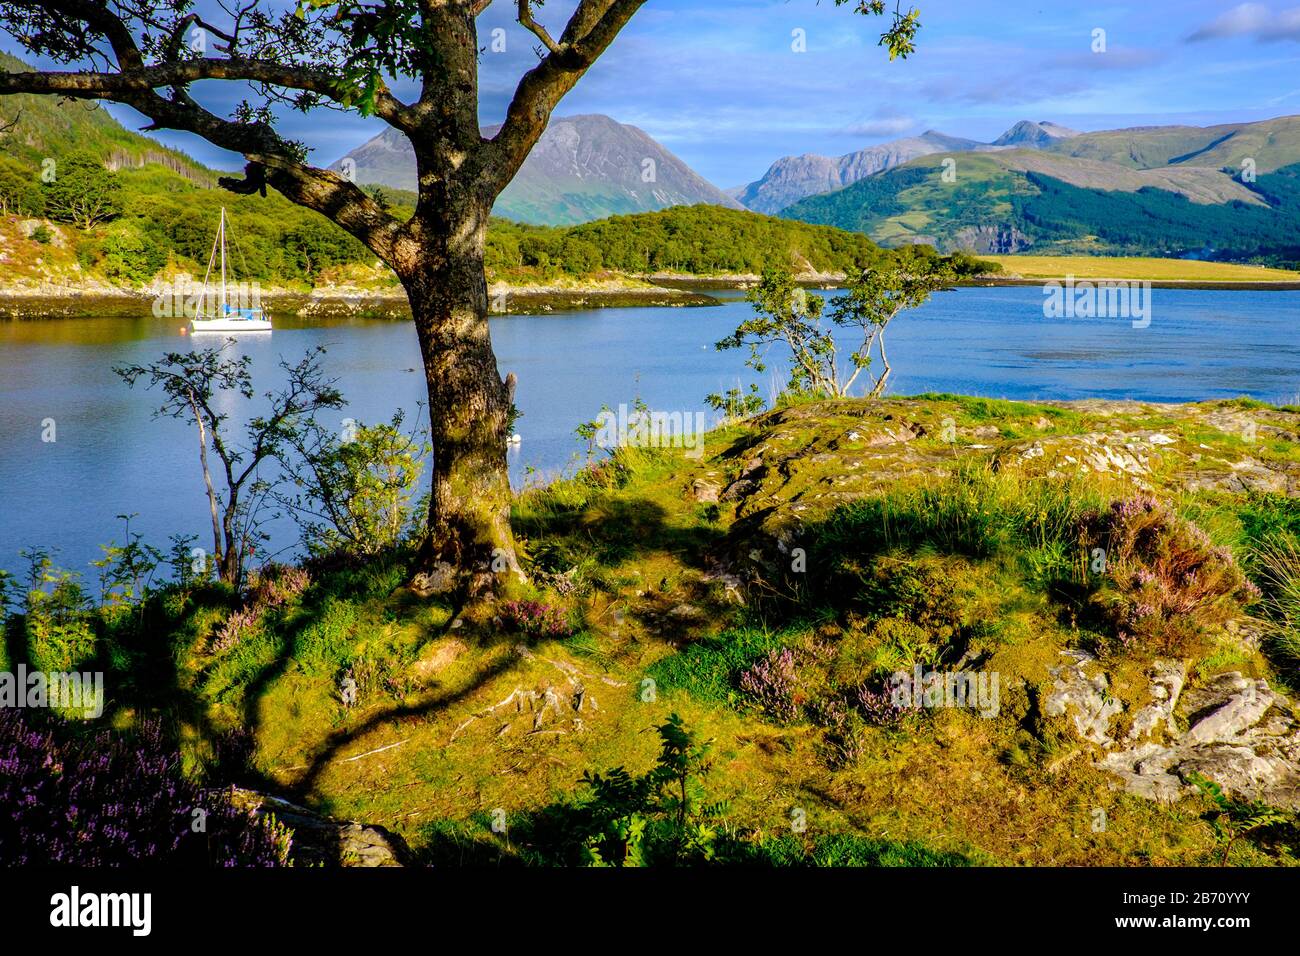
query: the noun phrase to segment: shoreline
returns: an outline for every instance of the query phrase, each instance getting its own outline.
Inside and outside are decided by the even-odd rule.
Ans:
[[[707,307],[721,304],[719,298],[696,291],[657,287],[635,288],[528,288],[501,289],[489,292],[489,314],[494,316],[531,315],[604,307]],[[0,291],[0,321],[36,321],[69,318],[174,318],[170,315],[154,316],[155,295],[144,291],[98,289],[92,292],[66,290]],[[354,318],[410,320],[410,310],[404,293],[372,290],[319,289],[309,293],[278,290],[261,294],[261,301],[272,315],[288,312],[298,318]]]
[[[534,315],[594,308],[673,307],[711,307],[726,301],[711,292],[745,292],[759,279],[753,275],[694,276],[662,274],[640,278],[644,285],[601,283],[591,285],[519,286],[492,285],[489,289],[489,313],[496,316]],[[0,288],[0,320],[16,321],[95,317],[152,317],[154,291],[100,287],[86,291],[66,288],[28,289]],[[343,318],[410,319],[406,296],[399,290],[366,290],[347,287],[320,287],[309,292],[281,289],[264,292],[262,298],[271,313],[289,311],[297,318]],[[1215,291],[1300,291],[1300,280],[1251,280],[1075,278],[1075,284],[1148,283],[1151,288]],[[1009,287],[1042,286],[1050,282],[1064,283],[1070,277],[989,276],[958,280],[951,287]],[[799,286],[826,291],[842,287],[844,275],[821,274],[796,277]]]

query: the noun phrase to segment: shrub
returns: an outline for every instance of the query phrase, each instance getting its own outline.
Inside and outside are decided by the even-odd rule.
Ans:
[[[219,653],[226,651],[238,644],[260,624],[262,608],[251,605],[232,612],[213,639],[212,648],[214,652]]]
[[[723,802],[707,803],[703,780],[711,767],[708,757],[711,742],[701,742],[675,712],[658,729],[662,749],[654,767],[644,775],[632,776],[622,766],[603,773],[586,773],[582,779],[592,792],[572,819],[572,830],[581,840],[581,854],[586,864],[598,866],[627,866],[695,864],[713,861],[725,834],[719,831],[727,805]]]
[[[47,553],[38,552],[24,552],[31,565],[25,605],[26,635],[33,666],[43,671],[70,671],[93,657],[96,651],[96,637],[88,611],[89,602],[78,577],[75,573],[55,568]]]
[[[257,573],[250,581],[250,595],[248,604],[232,613],[213,638],[213,650],[219,653],[234,647],[261,624],[264,614],[269,610],[283,606],[299,596],[311,584],[311,575],[305,570],[299,567],[270,564]]]
[[[771,651],[741,674],[739,684],[742,691],[752,702],[771,718],[779,722],[786,723],[796,720],[799,716],[803,699],[794,650],[788,648]]]
[[[107,731],[64,741],[52,731],[30,727],[19,712],[0,711],[0,844],[0,864],[12,866],[39,865],[110,866],[150,864],[233,866],[287,866],[292,834],[271,818],[258,819],[232,805],[226,793],[206,791],[182,774],[180,754],[165,744],[157,725],[147,725],[132,737]],[[197,820],[203,819],[203,829],[196,831]]]
[[[890,727],[897,726],[909,713],[908,709],[899,706],[889,688],[880,684],[864,683],[857,688],[855,695],[855,702],[866,723],[876,726]]]
[[[1206,534],[1151,497],[1137,496],[1113,502],[1107,513],[1088,517],[1086,536],[1104,549],[1106,584],[1093,595],[1092,602],[1112,628],[1120,647],[1140,646],[1168,654],[1196,652],[1207,634],[1242,614],[1243,607],[1259,597],[1260,592],[1244,575],[1228,549],[1214,546]]]
[[[508,601],[501,606],[501,616],[504,623],[509,629],[535,639],[561,639],[572,635],[573,631],[566,612],[561,608],[537,601]]]
[[[417,488],[431,448],[425,427],[403,430],[404,413],[399,411],[388,422],[372,426],[357,423],[352,434],[341,437],[314,423],[293,440],[298,459],[288,465],[296,492],[277,496],[298,523],[308,550],[315,555],[337,551],[370,557],[399,545],[404,536],[420,530],[426,508],[421,508]]]
[[[836,687],[853,688],[862,683],[900,670],[909,671],[918,663],[928,666],[935,664],[945,644],[935,641],[929,632],[911,621],[898,618],[883,618],[872,623],[865,631],[851,630],[838,642],[829,669],[830,682]]]
[[[297,597],[311,584],[311,575],[304,569],[293,566],[272,564],[263,568],[251,581],[252,603],[270,607],[277,607],[285,604]]]
[[[850,706],[843,697],[837,695],[815,702],[810,709],[814,721],[826,729],[826,742],[830,750],[829,761],[832,766],[850,766],[860,758],[864,749],[864,720],[854,707]]]

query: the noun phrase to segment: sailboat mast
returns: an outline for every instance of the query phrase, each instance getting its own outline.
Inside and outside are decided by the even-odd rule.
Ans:
[[[226,300],[226,254],[225,231],[225,218],[224,207],[221,208],[220,232],[221,260],[221,314],[225,315],[227,311]]]

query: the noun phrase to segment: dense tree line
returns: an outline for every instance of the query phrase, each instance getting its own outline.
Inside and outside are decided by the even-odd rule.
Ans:
[[[499,274],[527,268],[551,275],[561,273],[580,275],[605,270],[632,274],[679,273],[694,275],[757,273],[771,267],[801,271],[851,272],[892,262],[931,261],[939,258],[933,247],[918,245],[895,251],[884,250],[863,234],[715,206],[698,205],[674,207],[656,212],[617,216],[569,227],[530,226],[494,219],[488,234],[487,266]],[[962,256],[951,264],[959,275],[998,270],[996,265]]]

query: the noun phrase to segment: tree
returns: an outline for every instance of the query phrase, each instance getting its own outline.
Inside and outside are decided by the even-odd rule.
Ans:
[[[780,342],[791,352],[792,364],[787,391],[826,397],[847,397],[862,372],[871,366],[873,350],[879,352],[882,369],[873,384],[868,397],[877,398],[883,394],[891,370],[884,344],[884,333],[891,320],[905,309],[921,305],[933,291],[953,280],[949,262],[924,260],[927,265],[911,267],[922,271],[907,271],[895,261],[864,270],[849,282],[846,294],[833,298],[829,318],[836,327],[856,330],[862,337],[844,366],[832,329],[822,324],[825,300],[798,287],[787,269],[765,267],[758,284],[746,294],[756,314],[742,322],[732,334],[715,344],[719,350],[749,347],[748,366],[762,373],[768,349]]]
[[[142,379],[148,388],[160,387],[166,399],[154,415],[193,421],[198,434],[200,462],[211,514],[214,556],[220,579],[235,588],[243,585],[245,559],[258,540],[259,506],[271,496],[276,482],[259,475],[261,465],[282,458],[314,424],[316,413],[323,409],[341,407],[346,402],[320,369],[324,350],[318,347],[293,366],[283,359],[279,364],[288,379],[280,391],[264,393],[269,411],[247,421],[245,447],[235,447],[225,429],[228,414],[217,410],[221,403],[214,400],[219,392],[231,392],[253,399],[249,357],[224,358],[220,347],[182,353],[167,353],[159,363],[115,367],[115,371],[131,388]],[[209,446],[217,456],[223,488],[219,490],[214,483],[208,457]]]
[[[54,178],[43,186],[45,213],[50,219],[71,223],[85,230],[119,215],[119,186],[114,175],[96,158],[87,154],[74,154],[58,162],[53,168]]]
[[[399,409],[389,422],[371,426],[358,423],[341,437],[313,422],[301,428],[291,441],[295,456],[284,464],[296,491],[276,497],[297,521],[309,551],[316,553],[341,552],[361,556],[375,555],[398,544],[410,528],[415,489],[430,450],[423,429],[403,430],[404,415]]]
[[[517,21],[536,38],[539,61],[520,78],[496,136],[484,138],[479,127],[477,18],[492,0],[299,0],[294,9],[262,0],[223,5],[220,25],[197,11],[189,0],[0,0],[0,25],[29,50],[73,70],[0,74],[0,93],[43,93],[124,103],[151,119],[151,129],[185,130],[246,158],[245,177],[220,179],[222,187],[246,194],[274,188],[292,201],[322,213],[359,239],[396,272],[408,296],[423,358],[434,449],[429,527],[420,581],[424,590],[481,596],[495,591],[494,562],[518,569],[509,521],[510,493],[504,448],[513,400],[497,368],[489,336],[484,241],[490,208],[542,134],[556,105],[608,48],[645,0],[579,0],[558,36],[537,18],[541,0],[517,0]],[[272,122],[273,106],[350,109],[377,117],[410,139],[417,160],[418,198],[413,216],[401,221],[346,177],[308,164],[304,147],[279,135]],[[193,84],[214,80],[245,85],[254,94],[226,118],[199,103]],[[892,59],[912,53],[918,14],[896,10],[880,40]],[[868,16],[886,15],[885,0],[834,0]],[[408,103],[392,92],[396,79],[412,79],[419,93]]]
[[[0,156],[0,215],[40,215],[44,210],[44,199],[37,183],[37,176],[32,169],[7,156]]]
[[[933,292],[949,284],[955,276],[949,261],[917,260],[908,268],[895,263],[864,270],[849,286],[847,294],[833,300],[832,320],[841,327],[859,329],[862,334],[862,346],[850,356],[854,370],[848,379],[841,394],[846,394],[861,371],[870,366],[873,345],[878,350],[882,367],[869,394],[872,399],[883,395],[891,370],[885,347],[884,334],[889,324],[901,311],[921,306]]]

